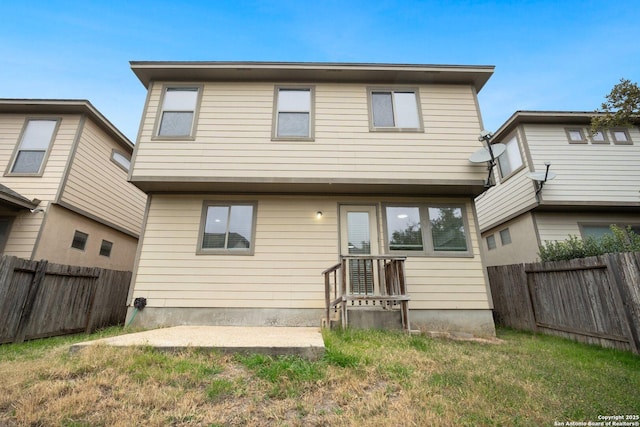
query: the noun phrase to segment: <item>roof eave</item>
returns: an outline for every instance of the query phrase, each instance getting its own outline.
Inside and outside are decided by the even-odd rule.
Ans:
[[[593,111],[548,111],[518,110],[509,119],[496,130],[492,138],[491,143],[498,143],[502,139],[507,136],[517,127],[522,124],[554,124],[577,125],[589,125],[593,117],[605,114],[604,113]]]
[[[95,107],[88,100],[76,99],[4,99],[0,98],[0,113],[42,114],[85,114],[91,118],[100,128],[106,132],[120,145],[131,153],[134,147],[133,143]]]
[[[471,84],[479,92],[494,72],[494,66],[484,65],[475,66],[455,65],[387,64],[355,63],[317,63],[271,62],[234,62],[130,61],[131,69],[147,89],[151,81],[276,81],[299,82],[364,82],[374,84],[422,84],[430,83]]]
[[[4,204],[14,209],[29,209],[31,210],[36,208],[41,201],[37,199],[31,200],[10,189],[10,188],[0,184],[0,204]]]

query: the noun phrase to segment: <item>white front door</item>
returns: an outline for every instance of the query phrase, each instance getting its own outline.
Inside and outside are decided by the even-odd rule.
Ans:
[[[379,254],[377,220],[377,211],[375,206],[340,205],[340,229],[341,255],[363,256]],[[374,290],[375,280],[372,260],[364,260],[350,259],[347,264],[349,284],[348,292],[355,294],[372,294]]]

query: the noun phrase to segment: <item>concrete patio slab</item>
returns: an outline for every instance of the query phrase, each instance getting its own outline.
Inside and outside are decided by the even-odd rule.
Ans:
[[[311,327],[248,327],[226,326],[176,326],[151,330],[78,343],[71,346],[70,351],[73,352],[91,345],[128,346],[150,346],[163,350],[174,351],[190,347],[210,349],[228,353],[258,353],[272,355],[296,355],[312,360],[317,360],[323,356],[325,350],[322,336],[319,328]]]

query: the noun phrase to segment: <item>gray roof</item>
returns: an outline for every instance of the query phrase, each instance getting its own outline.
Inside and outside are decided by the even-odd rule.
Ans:
[[[84,114],[91,118],[99,127],[110,135],[116,142],[130,153],[134,150],[134,144],[96,108],[87,100],[77,99],[18,99],[0,98],[0,113],[41,114]]]
[[[0,184],[0,204],[7,204],[14,208],[34,209],[40,202],[39,200],[35,199],[32,201],[4,185]]]

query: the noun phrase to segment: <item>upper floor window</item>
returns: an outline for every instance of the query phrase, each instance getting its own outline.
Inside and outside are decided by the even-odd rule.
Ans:
[[[571,143],[587,143],[587,141],[584,134],[582,129],[580,128],[566,128],[565,131],[567,135],[570,144]]]
[[[396,90],[369,88],[370,129],[374,131],[384,130],[403,131],[419,131],[423,130],[421,114],[417,89]]]
[[[611,132],[613,139],[613,143],[616,144],[622,144],[620,145],[628,144],[632,144],[632,141],[629,134],[628,130],[624,128],[619,128],[615,129],[612,129]]]
[[[113,161],[122,168],[126,171],[128,172],[130,168],[130,157],[118,151],[114,150],[112,151],[111,160]]]
[[[309,139],[313,138],[313,104],[314,92],[313,88],[290,88],[276,87],[276,96],[274,124],[274,130],[273,135],[274,139],[281,138],[290,139]]]
[[[514,136],[506,142],[506,150],[498,159],[498,164],[500,172],[502,178],[506,178],[523,165],[521,154],[516,136]]]
[[[205,202],[203,210],[198,253],[252,255],[254,248],[254,239],[256,216],[256,203],[229,203]]]
[[[42,174],[46,156],[51,145],[58,122],[58,120],[44,119],[32,119],[27,121],[10,170],[10,174],[17,174],[40,175]]]
[[[173,137],[188,137],[194,135],[194,124],[199,93],[200,89],[197,87],[169,87],[165,89],[162,105],[160,123],[157,132],[158,136]]]
[[[464,217],[464,209],[460,206],[441,206],[409,205],[407,206],[385,206],[385,215],[386,241],[389,252],[399,252],[409,255],[437,255],[456,256],[453,254],[470,255],[467,227]]]
[[[607,144],[609,143],[606,136],[605,132],[601,131],[598,131],[590,135],[591,142],[594,144]]]

